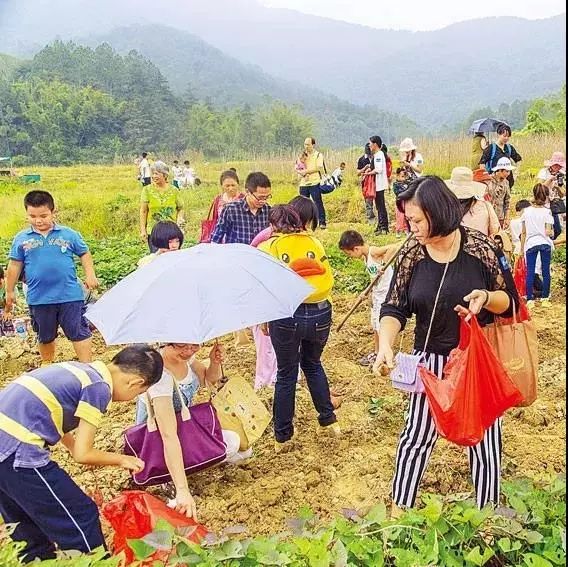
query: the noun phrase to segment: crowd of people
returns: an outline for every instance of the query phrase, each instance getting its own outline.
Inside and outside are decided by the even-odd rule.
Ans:
[[[115,465],[137,473],[145,466],[138,458],[94,449],[94,435],[111,401],[124,402],[137,399],[136,423],[144,423],[150,411],[156,419],[170,476],[171,505],[188,516],[198,517],[184,467],[175,414],[191,405],[198,389],[216,387],[221,382],[224,348],[217,343],[210,349],[207,364],[195,358],[202,345],[181,343],[125,347],[107,364],[92,360],[91,332],[73,258],[80,258],[88,290],[99,287],[91,254],[80,233],[55,222],[55,201],[47,191],[33,190],[25,196],[24,205],[29,225],[14,237],[5,276],[4,318],[12,317],[17,283],[25,272],[26,297],[41,356],[41,366],[13,380],[0,393],[0,517],[17,525],[13,538],[26,542],[25,560],[54,557],[55,547],[88,551],[104,544],[95,504],[50,457],[48,448],[61,441],[77,462],[90,465]],[[532,201],[519,201],[515,207],[518,217],[511,219],[511,189],[521,157],[509,143],[510,127],[502,125],[496,143],[481,145],[476,168],[455,167],[449,180],[426,174],[424,160],[410,137],[401,141],[396,169],[380,136],[371,136],[357,166],[368,222],[376,223],[376,235],[392,231],[385,196],[392,189],[396,197],[395,233],[410,237],[401,245],[373,246],[355,229],[342,232],[338,246],[348,257],[362,261],[373,279],[397,253],[395,266],[387,269],[371,293],[371,320],[375,349],[360,361],[380,377],[384,367],[393,368],[397,338],[411,317],[416,317],[413,352],[441,380],[449,354],[459,343],[460,318],[475,314],[482,325],[490,324],[497,315],[510,316],[520,300],[511,272],[511,255],[527,256],[527,304],[534,306],[535,272],[542,274],[541,306],[549,305],[551,248],[562,241],[565,161],[563,154],[555,152],[539,174]],[[298,195],[288,203],[270,206],[272,183],[264,172],[248,173],[242,190],[237,171],[229,169],[220,174],[220,191],[211,204],[208,228],[200,238],[211,245],[248,244],[274,257],[307,281],[314,289],[291,317],[262,324],[253,329],[257,355],[255,387],[273,387],[274,452],[294,451],[294,421],[296,388],[302,372],[316,411],[321,433],[335,437],[342,435],[337,414],[342,399],[330,386],[322,356],[331,333],[333,274],[326,251],[315,230],[326,228],[328,222],[322,189],[327,173],[323,156],[310,136],[292,170],[298,177]],[[160,255],[179,250],[184,243],[183,209],[178,190],[192,185],[185,170],[175,161],[171,169],[162,161],[149,162],[145,153],[140,161],[140,237],[150,250],[139,262],[140,270]],[[409,393],[409,404],[396,455],[392,488],[393,515],[413,505],[438,434],[424,393]],[[467,449],[478,507],[499,502],[501,470],[502,422],[500,417],[487,430],[481,443]],[[235,431],[223,430],[227,464],[238,464],[252,457],[252,448],[243,449]],[[79,361],[53,364],[58,327],[72,343]],[[336,187],[343,182],[345,163],[332,172]],[[509,254],[506,244],[509,232],[514,248]]]

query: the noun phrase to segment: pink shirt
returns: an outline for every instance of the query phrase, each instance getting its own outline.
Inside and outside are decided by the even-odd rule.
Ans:
[[[492,236],[498,233],[500,229],[500,224],[496,212],[491,204],[483,200],[476,200],[470,209],[464,216],[462,220],[462,225],[478,230],[488,236]]]
[[[271,226],[269,226],[256,235],[256,237],[252,240],[251,245],[251,246],[256,247],[263,242],[264,242],[269,239],[272,235],[273,234],[273,230]]]

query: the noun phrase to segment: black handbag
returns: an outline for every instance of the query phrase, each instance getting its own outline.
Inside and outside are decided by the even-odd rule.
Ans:
[[[566,212],[566,207],[564,202],[563,199],[557,198],[550,200],[550,210],[552,214],[556,215],[561,214],[565,214]]]

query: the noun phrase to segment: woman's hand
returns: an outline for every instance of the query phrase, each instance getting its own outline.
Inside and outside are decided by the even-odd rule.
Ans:
[[[261,323],[260,325],[260,329],[262,333],[266,336],[269,336],[269,327],[268,323]]]
[[[181,489],[176,491],[176,503],[175,510],[184,515],[197,521],[196,504],[189,490],[190,489]]]
[[[489,303],[490,297],[490,292],[486,290],[480,290],[476,289],[464,297],[464,301],[469,303],[467,308],[460,305],[457,305],[454,309],[460,317],[464,317],[465,321],[469,321],[473,315],[478,315],[485,306]]]
[[[136,457],[131,456],[123,455],[120,461],[119,466],[134,473],[138,473],[142,471],[145,465],[144,461]]]
[[[225,349],[220,343],[216,343],[211,349],[209,356],[211,363],[221,365],[224,361]]]
[[[373,365],[373,373],[378,376],[387,376],[394,367],[394,354],[391,346],[387,344],[381,344],[381,345],[377,354],[376,359]]]

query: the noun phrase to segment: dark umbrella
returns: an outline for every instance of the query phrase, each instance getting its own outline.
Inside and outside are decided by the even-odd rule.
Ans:
[[[499,125],[506,124],[504,121],[492,118],[482,118],[474,121],[471,125],[468,131],[469,134],[485,133],[492,132],[496,131]]]

